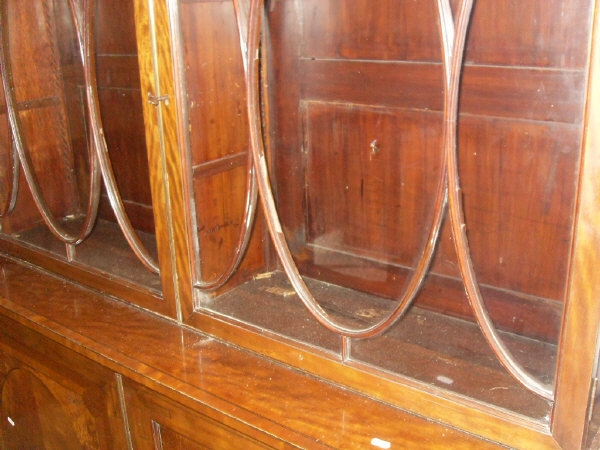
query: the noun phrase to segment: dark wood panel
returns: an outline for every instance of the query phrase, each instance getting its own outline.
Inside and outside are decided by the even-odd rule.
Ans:
[[[129,1],[115,0],[96,0],[95,20],[96,34],[96,53],[100,55],[137,55],[137,44],[135,31],[134,12],[133,2]]]
[[[173,449],[182,450],[186,449],[195,450],[200,450],[204,448],[198,443],[183,435],[164,426],[157,425],[153,422],[154,430],[154,442],[155,446],[160,445],[161,448],[166,449]]]
[[[253,279],[213,299],[206,299],[201,302],[202,307],[221,318],[229,318],[239,324],[256,332],[299,345],[304,346],[312,352],[320,353],[334,359],[341,359],[342,347],[342,341],[340,337],[319,324],[299,300],[292,287],[282,273],[278,271],[260,273]],[[316,288],[317,295],[330,297],[327,284],[311,283],[312,287]]]
[[[377,14],[380,4],[365,2],[348,5],[335,0],[330,2],[275,3],[269,11],[270,38],[269,87],[273,107],[270,134],[273,144],[273,172],[284,230],[303,270],[317,278],[393,297],[399,293],[426,237],[441,149],[437,149],[441,131],[439,112],[443,109],[443,81],[434,1],[416,7],[408,2],[386,2],[389,14]],[[562,8],[539,11],[540,1],[511,2],[478,2],[468,40],[467,61],[462,78],[459,151],[468,230],[477,273],[484,286],[496,323],[501,327],[556,342],[565,287],[578,165],[585,80],[584,66],[589,28],[589,0],[578,8],[558,2]],[[459,277],[453,242],[445,226],[432,271],[440,277],[432,277],[419,299],[420,304],[463,317],[471,315],[460,288],[450,287]],[[564,40],[549,40],[548,30],[563,30]],[[387,271],[374,269],[378,261],[393,264]],[[522,16],[538,18],[527,30]],[[370,155],[370,144],[377,138],[378,154]],[[507,21],[525,31],[511,34]],[[432,16],[418,25],[413,17]],[[393,140],[392,158],[385,154]],[[583,46],[567,54],[566,49],[579,45]],[[532,302],[520,302],[520,296],[531,298]],[[301,249],[305,239],[312,248]],[[414,123],[414,132],[405,129]]]
[[[84,445],[74,428],[73,417],[69,418],[64,408],[41,380],[29,370],[15,369],[5,379],[2,388],[2,438],[4,448],[49,448],[76,449],[86,445],[99,445],[95,441],[90,439]],[[77,413],[78,408],[74,407],[72,413]]]
[[[139,203],[125,199],[123,199],[125,210],[134,228],[135,229],[144,232],[154,234],[155,228],[154,215],[152,205],[150,205]],[[108,198],[106,195],[102,195],[100,199],[99,210],[99,217],[106,220],[116,223],[116,219]]]
[[[287,447],[283,442],[267,445],[237,430],[146,389],[128,380],[125,384],[125,397],[134,446],[138,448],[158,448],[166,450],[176,450],[210,448],[253,449],[260,448]],[[239,428],[245,428],[243,424],[239,424]]]
[[[415,264],[422,251],[430,227],[437,188],[441,174],[441,115],[432,113],[399,111],[391,109],[358,107],[354,105],[309,103],[304,105],[306,112],[305,145],[306,151],[307,241],[321,247],[330,247],[408,266]]]
[[[293,160],[282,155],[298,153],[303,147],[302,125],[304,116],[299,107],[303,98],[302,87],[303,79],[307,76],[300,66],[298,42],[301,38],[301,24],[298,18],[297,4],[286,1],[273,3],[266,16],[269,27],[269,44],[266,51],[267,61],[263,65],[266,69],[265,91],[269,99],[267,103],[270,109],[265,133],[269,138],[268,154],[271,171],[271,182],[274,192],[278,198],[288,198],[287,202],[278,202],[279,211],[283,224],[292,223],[299,227],[304,224],[305,204],[303,197],[304,190],[297,189],[298,184],[281,182],[279,178],[290,180],[303,180],[305,176],[304,167]],[[302,229],[301,235],[307,232]]]
[[[192,175],[195,177],[206,177],[215,175],[221,172],[229,170],[238,167],[247,165],[248,157],[248,152],[241,152],[220,158],[211,160],[192,167]]]
[[[485,341],[477,325],[414,308],[409,315],[390,331],[379,337],[367,340],[357,340],[352,342],[350,359],[364,363],[392,373],[403,375],[486,402],[548,422],[552,404],[526,390],[502,367]],[[546,382],[552,382],[555,369],[557,347],[503,332],[502,339],[511,350],[517,354],[520,362],[533,374]]]
[[[565,290],[575,200],[581,133],[580,127],[494,119],[488,120],[466,117],[459,121],[459,160],[467,229],[476,272],[483,283],[563,302]],[[432,270],[457,275],[454,252],[442,244],[439,262]]]
[[[233,2],[196,2],[181,4],[181,31],[183,35],[185,73],[187,88],[187,108],[189,113],[190,145],[192,164],[196,165],[217,158],[248,150],[248,128],[245,110],[244,77],[240,43],[236,25]]]
[[[78,213],[78,198],[76,190],[76,180],[73,169],[72,148],[66,119],[64,105],[56,107],[49,107],[20,112],[23,137],[33,165],[33,169],[42,191],[44,198],[55,216],[59,217]],[[26,180],[20,188],[28,189]]]
[[[407,377],[421,384],[431,385],[499,406],[547,422],[551,404],[527,391],[504,370],[483,338],[476,324],[425,311],[415,307],[382,336],[368,339],[350,341],[347,364],[358,363],[364,365],[364,369],[382,377],[402,380]],[[338,352],[327,356],[341,358],[341,339],[321,326],[310,315],[290,286],[283,272],[276,272],[247,283],[218,298],[210,306],[212,310],[222,314],[221,319],[258,331],[263,335],[272,333],[276,339],[296,345],[302,344],[312,352]],[[356,327],[374,323],[386,315],[393,306],[387,300],[307,278],[308,285],[315,294],[324,310],[339,322]],[[519,359],[537,375],[549,381],[553,378],[557,346],[502,332],[503,340],[519,355]],[[273,353],[274,348],[268,347],[262,351]]]
[[[141,98],[138,61],[136,55],[99,55],[96,59],[96,69],[98,86],[101,90],[103,88],[122,89],[131,89],[136,90],[135,94]]]
[[[397,296],[421,253],[430,225],[434,196],[439,177],[440,155],[439,114],[338,104],[307,103],[305,133],[306,163],[297,160],[296,164],[306,164],[307,236],[299,234],[304,224],[287,223],[288,237],[297,248],[305,241],[315,248],[299,253],[302,266],[314,264],[311,275],[391,297]],[[564,296],[574,203],[580,127],[464,116],[460,123],[460,161],[468,229],[475,266],[481,282],[488,286],[536,297],[544,304],[550,299],[561,302]],[[541,330],[533,324],[531,334],[523,327],[522,314],[507,304],[505,312],[500,307],[502,295],[495,294],[492,303],[500,301],[492,313],[502,326],[555,341],[558,333],[560,310],[542,307],[546,312]],[[432,273],[459,278],[453,241],[444,226]],[[432,284],[445,292],[444,297],[450,306],[442,309],[463,315],[464,300],[460,289],[450,296],[442,277]],[[385,270],[369,259],[397,266]],[[441,306],[427,295],[424,304]],[[338,252],[338,256],[325,257],[327,249]],[[367,258],[344,261],[343,255]]]
[[[1,317],[0,358],[4,363],[0,367],[0,376],[2,395],[1,421],[2,432],[0,438],[4,448],[56,448],[67,449],[90,448],[125,448],[125,430],[121,417],[115,377],[111,371],[41,336],[14,322]]]
[[[322,280],[356,290],[352,295],[360,296],[362,291],[388,299],[397,299],[404,291],[408,277],[413,273],[413,268],[389,263],[379,262],[375,259],[356,256],[350,252],[340,251],[309,245],[295,256],[299,267],[306,276]],[[555,344],[558,342],[563,309],[561,302],[528,295],[515,291],[511,291],[485,284],[481,284],[482,292],[491,317],[497,328]],[[473,313],[466,297],[461,279],[456,276],[447,276],[431,271],[414,302],[417,306],[452,316],[474,321]]]
[[[31,98],[42,98],[51,97],[57,94],[56,84],[60,75],[56,72],[59,56],[56,39],[56,27],[53,8],[49,1],[27,0],[8,3],[8,25],[10,58],[12,63],[16,96],[18,101]]]
[[[233,2],[186,2],[181,4],[181,28],[183,44],[183,64],[185,68],[186,94],[183,107],[187,109],[189,124],[183,124],[188,132],[191,160],[192,206],[195,212],[195,223],[198,245],[198,254],[194,256],[195,273],[203,281],[213,280],[227,268],[238,240],[245,204],[247,174],[248,128],[245,110],[244,75],[242,58]],[[236,274],[224,289],[228,289],[246,280],[257,270],[265,265],[263,238],[264,230],[259,212],[254,229],[253,237],[244,261]]]
[[[157,291],[158,285],[157,276],[148,271],[133,254],[122,235],[118,232],[116,224],[101,220],[97,225],[103,228],[107,224],[109,229],[93,234],[84,245],[90,249],[79,249],[80,255],[73,261],[68,261],[65,254],[65,246],[59,242],[50,233],[43,223],[14,238],[23,237],[22,241],[8,238],[0,241],[0,249],[4,252],[71,280],[75,280],[85,286],[118,298],[125,299],[145,308],[164,314],[168,313],[170,306]],[[141,234],[142,240],[146,245],[151,245],[151,236]],[[119,267],[123,270],[122,274],[114,274]]]
[[[14,211],[10,215],[5,218],[0,219],[0,223],[2,224],[2,232],[10,234],[33,228],[43,221],[36,208],[29,190],[24,176],[20,170],[19,179],[19,186],[20,186]]]
[[[98,55],[96,63],[100,108],[108,149],[119,189],[132,223],[136,229],[153,233],[155,225],[152,210],[152,201],[150,189],[147,147],[142,106],[144,100],[141,90],[133,3],[114,0],[99,0],[96,5],[96,51]],[[103,206],[100,210],[100,216],[105,219],[115,221],[114,215],[107,206],[106,198],[103,198]]]
[[[473,13],[472,24],[467,45],[466,61],[470,62],[474,61],[478,63],[523,66],[536,66],[584,69],[587,61],[589,33],[594,2],[590,0],[538,0],[500,1],[488,0],[476,2]]]
[[[324,58],[426,61],[440,61],[441,57],[436,4],[433,0],[416,2],[405,0],[386,0],[375,2],[367,0],[349,2],[342,0],[323,1],[319,0],[309,0],[298,5],[298,15],[303,27],[302,56]],[[551,0],[497,1],[489,0],[476,2],[468,42],[467,61],[482,64],[577,68],[582,69],[586,60],[587,38],[586,27],[573,24],[588,24],[593,2],[589,0]]]
[[[8,47],[12,67],[15,99],[18,103],[51,98],[58,98],[58,103],[20,112],[23,138],[31,157],[36,175],[42,187],[46,201],[55,215],[60,216],[78,213],[77,179],[74,174],[72,146],[78,139],[76,135],[71,135],[69,128],[69,98],[74,87],[72,80],[81,64],[77,54],[68,48],[73,39],[73,19],[60,4],[56,9],[49,2],[26,1],[22,2],[10,2],[7,9],[9,34]],[[21,217],[35,217],[33,204],[24,203]],[[7,220],[7,228],[22,228],[22,222],[17,216]],[[32,36],[36,45],[31,45]],[[21,186],[26,190],[26,182]]]
[[[434,1],[420,1],[417,6],[414,2],[401,0],[363,1],[348,2],[343,0],[324,1],[310,0],[300,3],[298,15],[302,25],[303,37],[302,56],[321,58],[436,61],[441,60],[439,35],[437,27],[437,13]]]
[[[441,64],[359,62],[355,61],[333,61],[302,59],[299,67],[303,99],[346,102],[368,105],[381,105],[439,111],[443,109],[443,78]],[[462,77],[461,113],[571,123],[581,123],[585,77],[582,72],[477,66],[466,66]]]
[[[222,273],[230,262],[238,240],[245,206],[246,164],[213,174],[194,177],[194,194],[195,202],[199,253],[196,257],[201,271],[201,280],[210,281]],[[259,269],[265,265],[263,243],[260,238],[265,231],[260,212],[258,212],[253,231],[254,237],[249,246],[243,261],[230,284],[232,286],[248,278]]]
[[[91,236],[82,243],[73,249],[72,254],[73,263],[78,263],[94,271],[100,272],[101,276],[114,280],[116,285],[119,279],[124,284],[132,284],[139,287],[141,291],[147,290],[148,294],[156,297],[161,307],[164,302],[160,297],[161,289],[160,276],[149,271],[135,255],[128,244],[122,232],[116,223],[99,219]],[[156,259],[157,255],[157,249],[156,240],[153,232],[146,233],[138,230],[137,235],[150,255]],[[130,301],[136,301],[134,296]]]
[[[580,124],[582,120],[585,84],[585,72],[575,71],[543,70],[520,68],[509,68],[478,66],[466,66],[463,71],[460,110],[463,113],[557,122]]]
[[[108,89],[104,89],[99,91],[104,129],[110,156],[120,193],[125,200],[151,206],[148,162],[144,124],[142,113],[142,102],[139,91],[127,91]]]

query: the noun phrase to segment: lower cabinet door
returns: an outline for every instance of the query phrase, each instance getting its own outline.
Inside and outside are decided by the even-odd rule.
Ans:
[[[127,412],[133,445],[137,449],[187,450],[204,449],[240,449],[269,448],[288,448],[287,444],[205,406],[199,404],[199,411],[191,409],[175,401],[154,392],[129,380],[124,380],[124,387]]]
[[[126,436],[121,412],[115,375],[109,370],[94,362],[15,323],[8,324],[2,317],[0,328],[0,449],[110,449],[127,447]]]

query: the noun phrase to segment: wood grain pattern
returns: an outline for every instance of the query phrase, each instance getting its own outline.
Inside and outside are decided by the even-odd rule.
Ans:
[[[84,263],[77,263],[77,256],[75,261],[68,261],[64,249],[64,245],[57,244],[56,239],[45,229],[45,234],[32,239],[26,235],[24,241],[18,241],[14,239],[0,239],[0,250],[42,268],[70,279],[76,280],[89,288],[120,298],[125,299],[145,308],[151,309],[161,314],[169,314],[169,306],[156,289],[152,289],[152,285],[156,288],[156,275],[149,273],[150,289],[141,287],[136,277],[132,277],[129,271],[130,280],[117,278],[109,273],[100,273],[96,270],[90,269],[90,260],[95,261],[97,249],[101,248],[105,255],[104,266],[113,269],[125,260],[134,258],[124,240],[119,243],[118,247],[112,249],[108,246],[109,242],[91,242],[92,250],[85,262],[85,250],[83,255]],[[147,270],[136,260],[138,270]],[[122,257],[121,261],[113,259],[115,254]],[[42,247],[38,241],[41,236]],[[114,224],[110,233],[114,233]],[[111,240],[115,243],[114,234]]]
[[[441,111],[443,107],[442,78],[441,64],[429,63],[391,62],[385,64],[368,61],[299,59],[301,96],[306,99],[366,105],[374,105]],[[577,123],[581,121],[582,106],[585,78],[582,71],[565,71],[507,67],[497,67],[466,65],[463,74],[461,104],[461,114],[470,114],[569,123]]]
[[[114,375],[111,371],[19,325],[4,323],[0,338],[0,352],[2,363],[0,370],[0,388],[2,392],[1,424],[2,430],[0,440],[5,448],[97,448],[101,449],[124,448],[125,442],[124,429],[120,414]],[[15,426],[8,421],[9,416]]]
[[[201,265],[202,280],[213,280],[227,267],[237,243],[241,228],[245,203],[246,171],[247,154],[244,154],[244,161],[242,167],[223,168],[216,173],[206,176],[194,176],[194,188],[199,252],[196,263]],[[227,285],[217,291],[217,295],[236,286],[261,270],[265,266],[263,241],[256,239],[265,233],[261,220],[257,220],[253,232],[255,237],[246,251],[243,261]]]
[[[266,448],[288,448],[292,447],[277,439],[265,434],[258,434],[258,440],[251,435],[257,435],[256,431],[244,424],[240,423],[233,428],[157,394],[135,383],[128,381],[124,384],[127,407],[135,448],[152,448],[149,443],[154,442],[154,448],[170,449],[175,450],[211,448],[251,449]]]
[[[516,448],[558,448],[545,425],[522,417],[504,413],[493,407],[487,407],[480,402],[468,400],[462,395],[456,396],[446,390],[441,397],[439,389],[402,376],[392,380],[390,376],[382,377],[382,372],[360,362],[349,360],[343,370],[340,370],[340,362],[332,359],[330,355],[324,355],[313,345],[308,346],[297,340],[291,345],[279,335],[271,334],[262,327],[256,328],[236,320],[198,312],[191,319],[189,323],[220,339],[264,355],[294,367],[299,367],[311,374],[315,374],[360,392],[369,392],[369,395],[387,403],[391,403],[420,416],[428,417],[474,434],[482,434],[488,438]]]
[[[95,15],[95,50],[97,55],[96,64],[100,110],[108,149],[120,193],[134,228],[147,232],[154,232],[154,222],[151,210],[152,204],[149,181],[148,160],[142,108],[143,96],[141,89],[133,6],[133,2],[124,2],[112,0],[101,0],[96,2]],[[113,221],[117,221],[109,207],[108,197],[104,195],[102,199],[104,207],[100,209],[100,217]],[[129,205],[140,205],[149,211],[145,213],[137,214],[141,208],[127,207]]]
[[[191,409],[233,428],[239,427],[239,420],[247,424],[241,431],[258,439],[263,432],[302,447],[313,447],[319,444],[332,447],[369,446],[373,436],[390,441],[393,447],[410,448],[438,448],[442,446],[459,446],[463,448],[494,448],[494,444],[367,398],[222,344],[212,339],[164,320],[27,268],[4,260],[0,302],[2,330],[11,330],[16,340],[35,342],[38,334],[47,335],[68,348],[73,349],[132,380]],[[543,443],[545,438],[537,432],[531,432],[530,439],[535,436]]]
[[[389,297],[403,287],[402,268],[411,268],[426,237],[423,225],[429,218],[432,187],[440,159],[441,120],[437,113],[443,106],[443,78],[433,1],[414,8],[410,2],[359,3],[352,5],[354,15],[343,1],[297,3],[281,1],[269,8],[270,68],[269,90],[273,107],[270,134],[273,145],[273,172],[284,230],[304,273],[325,279]],[[539,297],[544,319],[529,318],[545,327],[532,326],[530,335],[556,342],[559,333],[556,310],[542,306],[563,301],[572,226],[585,86],[585,41],[589,33],[590,1],[584,1],[577,7],[560,2],[542,12],[539,0],[500,5],[480,1],[473,16],[461,89],[459,144],[461,176],[477,273],[485,285],[517,294]],[[451,237],[445,227],[431,272],[457,278],[458,274]],[[512,329],[528,334],[515,301],[495,310],[494,320],[511,330],[511,320],[523,324]],[[464,303],[461,292],[456,296],[432,299],[422,295],[417,301],[459,316]],[[354,278],[324,266],[335,260],[344,266],[343,254],[365,258],[364,264],[353,258]],[[358,267],[375,267],[378,263],[396,265],[377,283]],[[549,39],[548,30],[560,30],[566,38],[555,44]],[[429,283],[433,291],[448,293],[435,277]],[[535,23],[507,19],[515,16],[537,17]],[[371,156],[370,143],[377,141],[380,152]],[[502,16],[491,24],[489,18],[502,11]],[[328,248],[338,255],[323,257]],[[414,122],[413,130],[403,128]]]
[[[181,318],[181,304],[191,302],[191,278],[189,256],[187,245],[187,223],[183,205],[183,193],[181,159],[177,131],[177,104],[174,90],[173,67],[167,5],[163,0],[151,1],[152,9],[148,0],[135,0],[135,17],[140,69],[140,75],[143,97],[143,106],[154,216],[163,290],[163,294],[169,305],[171,316]],[[167,95],[170,101],[153,105],[146,100],[147,93],[156,96]]]
[[[237,154],[245,167],[248,157],[248,123],[244,113],[245,97],[243,84],[244,74],[243,64],[233,2],[192,2],[179,5],[180,21],[177,25],[182,41],[181,64],[184,68],[185,84],[185,100],[182,106],[186,111],[187,124],[183,124],[187,131],[190,163],[193,167],[193,174],[186,174],[190,181],[190,207],[194,213],[193,225],[196,236],[190,236],[190,241],[196,243],[192,258],[197,285],[217,279],[228,266],[237,247],[245,209],[247,171],[230,164]],[[231,289],[265,266],[264,253],[264,227],[258,213],[245,257],[233,277],[216,294]],[[206,294],[198,292],[199,297]]]
[[[598,301],[600,294],[600,282],[597,269],[600,258],[600,179],[600,133],[597,124],[600,119],[600,10],[596,4],[593,33],[592,47],[589,60],[590,68],[585,132],[581,161],[581,168],[578,188],[579,196],[575,226],[575,240],[573,245],[566,308],[561,333],[561,349],[557,371],[556,404],[553,416],[553,431],[558,442],[565,448],[576,448],[582,445],[587,411],[590,399],[590,391],[600,316]]]
[[[177,325],[4,260],[0,290],[0,348],[10,356],[0,359],[0,372],[19,357],[43,372],[44,355],[34,347],[54,350],[76,366],[83,363],[61,351],[64,345],[100,363],[99,373],[113,370],[123,374],[140,445],[187,447],[201,443],[193,424],[218,441],[232,435],[279,446],[279,438],[303,447],[369,445],[374,433],[398,447],[434,448],[442,446],[483,447],[488,443],[332,385],[338,384],[429,418],[508,445],[523,448],[579,447],[583,436],[598,324],[596,260],[598,212],[598,134],[592,124],[597,122],[600,78],[595,67],[587,74],[591,11],[600,15],[594,0],[525,0],[521,2],[476,1],[463,81],[459,130],[460,172],[474,262],[497,327],[541,340],[556,342],[564,297],[566,313],[561,332],[556,407],[548,418],[549,405],[523,394],[504,395],[513,385],[482,349],[469,326],[429,330],[415,319],[377,340],[345,343],[304,319],[307,311],[279,308],[270,291],[250,293],[248,285],[213,300],[194,293],[194,238],[199,242],[203,276],[217,273],[237,234],[245,175],[236,161],[247,152],[246,120],[243,113],[242,70],[230,1],[137,0],[133,3],[103,0],[97,4],[104,40],[99,41],[99,78],[107,130],[130,210],[142,211],[137,227],[152,230],[148,176],[152,193],[165,301],[155,291],[95,274],[78,261],[70,262],[51,247],[38,251],[46,237],[33,235],[36,214],[27,212],[28,192],[21,193],[22,214],[2,223],[4,231],[30,227],[28,242],[0,241],[1,248],[29,261],[79,278],[82,283],[180,321]],[[441,156],[439,147],[443,81],[432,1],[416,9],[411,1],[355,2],[271,1],[265,27],[263,78],[270,157],[284,228],[303,274],[386,298],[394,297],[418,255]],[[18,100],[29,136],[40,123],[57,143],[68,129],[74,154],[59,154],[72,177],[73,201],[61,214],[78,210],[85,175],[84,130],[76,116],[78,73],[65,46],[61,62],[67,93],[52,95],[55,71],[21,89],[51,91]],[[459,279],[450,235],[446,227],[419,304],[454,316],[471,317]],[[547,344],[532,342],[522,347],[528,367],[550,382],[553,356]],[[228,290],[265,266],[264,231],[259,223],[249,257]],[[258,358],[181,326],[182,322],[230,343],[267,356]],[[332,311],[346,313],[356,303],[355,293],[327,305]],[[149,173],[128,171],[128,164],[146,167],[143,142],[148,142]],[[455,380],[454,393],[440,385],[438,368]],[[169,95],[169,101],[150,106],[145,94]],[[36,167],[44,165],[45,146],[35,147]],[[479,396],[471,393],[482,377],[489,384]],[[36,384],[25,376],[11,392]],[[50,404],[61,395],[37,390]],[[136,33],[131,32],[131,5],[135,6]],[[122,7],[130,11],[111,20],[111,13]],[[190,149],[184,146],[187,127],[191,128]],[[282,367],[281,363],[309,372],[310,376]],[[100,233],[88,260],[102,245]],[[440,357],[440,346],[452,347],[449,355]],[[600,60],[597,42],[590,60]],[[582,151],[581,124],[587,124]],[[118,28],[130,29],[116,39]]]
[[[100,101],[105,125],[103,130],[111,150],[119,184],[127,199],[128,211],[139,219],[133,221],[140,228],[153,233],[153,220],[151,211],[145,150],[141,109],[134,23],[132,6],[125,2],[106,2],[102,0],[95,3],[98,23],[96,38],[97,50],[104,52],[100,64]],[[59,174],[49,169],[48,176],[52,176],[52,184],[45,182],[42,187],[46,198],[64,197],[64,180],[74,179],[77,209],[63,212],[61,216],[67,216],[70,229],[76,223],[88,194],[89,170],[88,129],[83,76],[71,10],[68,2],[29,2],[35,6],[28,14],[42,25],[46,19],[44,32],[51,37],[42,39],[42,43],[23,40],[24,54],[31,56],[31,51],[45,54],[40,60],[59,71],[53,75],[44,67],[45,72],[30,71],[32,91],[53,89],[58,93],[53,97],[43,97],[19,102],[22,117],[34,117],[42,112],[55,118],[55,122],[62,118],[61,108],[65,110],[66,131],[68,160],[72,160],[72,168]],[[11,238],[30,239],[23,242],[24,248],[19,250],[14,239],[5,246],[19,255],[32,254],[37,246],[41,253],[31,259],[66,276],[73,276],[97,288],[119,295],[130,295],[146,306],[154,304],[162,313],[164,302],[158,298],[155,280],[143,273],[139,278],[140,286],[134,286],[137,263],[119,250],[121,231],[114,229],[115,235],[102,234],[108,230],[101,225],[96,225],[96,234],[81,250],[79,260],[71,247],[67,257],[56,240],[46,239],[45,233],[38,233],[37,225],[40,219],[34,209],[28,190],[22,188],[16,213],[3,226],[3,232],[14,233]],[[48,126],[43,136],[44,124],[38,120],[34,130],[27,121],[26,132],[38,142],[46,142],[47,148],[41,148],[38,155],[33,157],[35,167],[45,160],[52,161],[53,155],[65,145],[54,147],[56,131]],[[113,14],[119,17],[120,34],[106,35],[113,32],[107,24]],[[107,264],[105,249],[98,249],[98,240],[106,240],[105,245],[114,250],[113,261]],[[100,214],[115,219],[106,199]],[[70,268],[67,261],[74,258],[78,260]],[[19,83],[28,81],[23,76]],[[27,15],[18,20],[25,21]],[[45,42],[54,39],[54,43]],[[130,279],[123,282],[123,277]],[[39,234],[41,239],[34,238]]]
[[[25,109],[19,114],[23,127],[23,132],[39,184],[43,187],[46,200],[56,216],[79,213],[76,177],[74,173],[72,146],[76,145],[77,137],[69,134],[68,99],[74,86],[70,79],[82,62],[67,51],[61,39],[72,43],[73,33],[73,23],[65,9],[37,1],[23,2],[11,2],[7,6],[7,17],[9,37],[7,44],[13,69],[14,91],[17,103],[28,102],[52,98],[58,101],[50,103],[42,102],[39,107]],[[7,230],[21,230],[40,219],[29,193],[22,193],[18,200],[19,206],[14,215],[2,221]],[[35,36],[36,46],[30,45],[30,36]],[[38,130],[46,130],[43,140],[38,134]],[[27,182],[20,185],[26,190]]]
[[[382,336],[364,340],[352,339],[345,359],[342,354],[342,339],[313,320],[287,282],[283,273],[275,272],[270,277],[251,281],[204,305],[215,318],[292,345],[299,343],[300,347],[337,361],[364,363],[365,370],[391,378],[411,378],[439,388],[441,397],[445,394],[444,390],[461,394],[541,421],[548,420],[551,405],[525,390],[503,370],[482,338],[476,325],[414,307],[402,319],[399,327],[393,327]],[[388,301],[364,294],[359,297],[348,293],[348,289],[308,279],[308,284],[326,310],[339,322],[348,323],[355,327],[370,324],[387,315],[391,305]],[[556,358],[556,346],[506,333],[502,335],[526,366],[548,382],[552,380]],[[275,349],[270,345],[268,350],[272,355]]]
[[[383,60],[440,61],[441,57],[436,25],[437,17],[435,1],[418,2],[418,8],[414,2],[389,0],[375,2],[360,2],[351,4],[342,0],[325,1],[309,0],[301,4],[301,21],[303,30],[302,57]],[[582,69],[585,65],[586,57],[585,47],[579,44],[586,39],[585,27],[573,27],[572,23],[584,23],[588,21],[593,2],[589,0],[553,0],[542,3],[537,0],[527,0],[518,2],[502,2],[482,1],[475,4],[466,57],[467,62],[480,64],[572,68]],[[560,14],[543,14],[543,11],[560,11]],[[325,27],[331,31],[322,34]]]
[[[39,378],[29,371],[21,369],[13,369],[4,380],[2,391],[2,439],[4,448],[38,448],[51,447],[67,449],[74,449],[79,448],[83,445],[74,429],[71,421],[61,405]],[[86,445],[93,445],[98,443],[87,439]]]
[[[186,107],[189,112],[191,163],[195,165],[239,152],[246,152],[248,148],[248,127],[246,117],[244,113],[245,95],[242,81],[244,76],[242,58],[232,2],[207,2],[187,3],[180,5],[180,14],[181,22],[178,26],[182,35],[187,97]]]

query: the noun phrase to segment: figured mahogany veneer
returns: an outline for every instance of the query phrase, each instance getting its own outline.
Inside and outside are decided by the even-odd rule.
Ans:
[[[119,302],[115,302],[59,279],[2,258],[2,281],[0,285],[0,324],[2,348],[20,352],[37,372],[46,373],[61,360],[63,377],[69,377],[86,367],[94,369],[78,380],[102,380],[114,386],[115,378],[106,374],[113,370],[123,376],[124,400],[133,443],[152,449],[152,430],[158,428],[164,444],[171,436],[175,442],[206,442],[207,429],[219,439],[252,441],[269,447],[282,448],[288,442],[294,446],[313,448],[346,448],[353,446],[369,447],[374,437],[390,442],[393,448],[435,448],[453,446],[464,448],[495,448],[493,444],[334,386],[216,341],[206,336],[153,316]],[[0,365],[5,374],[10,365],[2,358]],[[106,402],[114,394],[105,387]],[[116,420],[118,416],[114,411],[111,419]],[[116,426],[114,437],[120,434]]]
[[[0,441],[5,447],[53,445],[60,448],[372,447],[375,437],[393,448],[494,447],[473,434],[515,448],[577,448],[597,442],[598,407],[590,397],[597,384],[598,291],[598,131],[598,1],[386,0],[89,0],[95,25],[92,54],[84,43],[82,63],[75,38],[92,22],[72,13],[76,0],[6,0],[5,39],[13,69],[14,100],[0,100],[0,213],[12,207],[10,186],[20,184],[15,210],[1,219],[0,262]],[[39,192],[31,195],[22,174],[13,177],[11,138],[6,112],[17,111],[33,167],[53,218],[71,233],[81,228],[91,190],[89,145],[105,135],[121,201],[148,254],[154,273],[137,260],[115,222],[115,197],[110,183],[100,199],[99,218],[89,238],[79,245],[65,245],[50,233],[39,215]],[[243,215],[259,198],[249,195],[254,163],[266,213],[258,209],[245,251]],[[206,288],[234,261],[228,283]],[[297,270],[306,279],[289,284],[281,268]],[[398,300],[413,276],[416,297]],[[45,273],[45,269],[77,281],[79,286]]]

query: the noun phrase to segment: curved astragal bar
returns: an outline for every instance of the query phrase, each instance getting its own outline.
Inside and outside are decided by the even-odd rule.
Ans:
[[[10,175],[10,180],[8,190],[6,194],[4,203],[0,208],[0,218],[5,217],[11,213],[15,206],[19,189],[19,159],[15,144],[11,137],[10,144],[10,150],[8,154],[9,158],[9,164],[11,168]],[[4,45],[0,41],[0,46]]]
[[[103,130],[100,112],[96,78],[95,59],[93,48],[94,24],[94,1],[86,1],[83,12],[83,16],[80,22],[82,29],[79,33],[83,41],[81,45],[84,64],[84,80],[86,88],[86,96],[90,125],[102,175],[110,203],[119,225],[128,243],[135,254],[148,269],[156,273],[160,272],[158,265],[150,255],[135,232],[123,204],[117,185],[111,163]]]
[[[44,221],[55,236],[66,244],[78,244],[85,240],[90,233],[95,222],[98,210],[100,194],[100,176],[97,162],[92,149],[88,149],[90,161],[89,193],[85,218],[79,232],[74,235],[68,232],[53,215],[43,196],[40,186],[34,171],[32,161],[26,148],[20,119],[17,109],[17,102],[15,96],[12,69],[8,46],[8,2],[4,1],[0,7],[0,42],[0,69],[5,93],[7,109],[15,148],[34,201]],[[75,13],[72,2],[68,1],[75,20]],[[13,161],[13,174],[16,172]],[[85,68],[85,60],[81,61]]]
[[[334,321],[317,302],[302,278],[294,261],[283,233],[270,183],[263,142],[258,85],[260,25],[263,10],[264,0],[251,0],[248,39],[249,70],[246,79],[246,85],[252,152],[257,170],[258,185],[269,231],[280,260],[288,278],[304,304],[315,318],[328,329],[347,337],[360,338],[372,337],[383,332],[397,321],[408,308],[419,290],[430,264],[438,238],[447,200],[446,175],[446,164],[443,158],[440,180],[436,196],[434,215],[426,246],[402,296],[392,311],[385,317],[376,323],[361,329],[350,328]]]
[[[228,264],[224,270],[216,277],[210,281],[197,280],[194,285],[197,288],[208,291],[216,290],[225,284],[235,272],[239,266],[246,252],[250,239],[258,201],[258,189],[252,156],[252,152],[248,148],[248,158],[246,168],[247,179],[246,183],[245,206],[239,237]],[[247,27],[247,12],[242,4],[241,0],[234,0],[234,5],[239,36],[245,76],[248,77]]]
[[[445,73],[450,78],[446,78],[446,95],[444,117],[444,144],[448,170],[449,207],[452,230],[462,278],[472,307],[479,325],[487,341],[504,367],[522,384],[535,393],[549,400],[553,400],[553,388],[540,382],[530,375],[515,359],[500,337],[491,320],[484,303],[474,271],[469,248],[459,183],[457,146],[458,108],[460,89],[460,81],[466,37],[474,0],[464,0],[460,3],[456,25],[456,31],[453,44],[447,41],[449,35],[442,33]],[[448,0],[438,0],[438,10],[442,27],[452,21],[451,11]]]
[[[11,149],[9,153],[11,172],[8,191],[6,194],[5,201],[0,210],[0,218],[5,217],[11,213],[15,206],[19,188],[19,158],[17,153],[15,144],[11,141]]]

